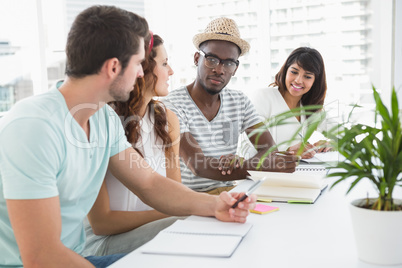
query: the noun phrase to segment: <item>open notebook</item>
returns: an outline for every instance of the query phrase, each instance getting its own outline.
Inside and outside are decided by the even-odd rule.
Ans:
[[[244,237],[252,227],[251,223],[243,223],[222,222],[218,220],[207,221],[187,220],[177,220],[174,224],[163,230],[153,239],[141,247],[140,250],[142,253],[157,254],[180,255],[218,257],[230,257],[236,249]]]
[[[254,192],[260,201],[273,202],[304,203],[314,203],[320,195],[322,191],[326,188],[327,184],[324,179],[326,172],[325,168],[321,166],[310,166],[306,167],[300,167],[293,173],[266,172],[262,171],[248,171],[252,180],[259,180],[265,177],[267,178],[263,184]]]

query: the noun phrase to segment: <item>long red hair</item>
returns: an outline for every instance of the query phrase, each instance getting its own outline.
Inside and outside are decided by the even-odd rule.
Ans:
[[[155,58],[157,55],[155,48],[163,44],[163,39],[157,35],[153,35],[153,45],[151,50],[146,57],[142,64],[144,73],[144,77],[137,80],[133,91],[131,91],[129,99],[127,102],[112,102],[111,104],[117,114],[121,117],[127,138],[130,143],[134,145],[140,138],[140,122],[141,118],[139,115],[140,110],[144,102],[144,92],[150,90],[155,91],[155,86],[157,81],[157,77],[153,71],[156,65]],[[161,139],[166,150],[169,150],[172,143],[172,141],[166,128],[167,124],[168,125],[165,107],[163,103],[157,100],[151,99],[147,106],[149,116],[154,115],[154,129],[157,136]],[[146,41],[145,51],[149,51],[148,42]]]

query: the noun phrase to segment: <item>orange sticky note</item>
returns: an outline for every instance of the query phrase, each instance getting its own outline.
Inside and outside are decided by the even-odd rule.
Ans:
[[[266,214],[271,212],[278,211],[279,209],[279,207],[267,206],[269,205],[261,204],[257,204],[255,208],[251,210],[250,211],[250,212],[260,214]]]

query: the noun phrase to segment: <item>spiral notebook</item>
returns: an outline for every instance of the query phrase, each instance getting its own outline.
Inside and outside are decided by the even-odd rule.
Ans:
[[[296,174],[303,172],[312,172],[314,176],[315,175],[319,174],[321,175],[325,175],[327,172],[328,171],[324,165],[318,164],[299,164],[296,168]]]
[[[174,224],[163,230],[152,240],[140,248],[141,253],[154,254],[179,255],[217,257],[230,257],[251,228],[252,223],[242,223],[222,222],[218,220],[205,221],[189,220],[177,220]]]

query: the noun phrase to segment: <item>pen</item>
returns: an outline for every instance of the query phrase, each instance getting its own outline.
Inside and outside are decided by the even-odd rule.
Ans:
[[[298,131],[298,135],[303,139],[304,138],[302,134],[299,132]]]
[[[297,156],[299,159],[300,161],[301,157],[290,153],[289,151],[277,151],[275,152],[276,156]],[[290,163],[295,161],[285,161],[285,163]]]
[[[289,154],[289,152],[287,151],[276,151],[275,154],[279,156],[288,156]]]
[[[304,142],[304,137],[299,131],[298,134],[300,137],[303,144]],[[309,141],[305,141],[305,144],[310,144]]]
[[[245,194],[232,205],[232,208],[236,208],[240,202],[244,201],[247,197],[253,193],[266,179],[266,177],[265,177],[260,180],[256,181],[246,192]]]

